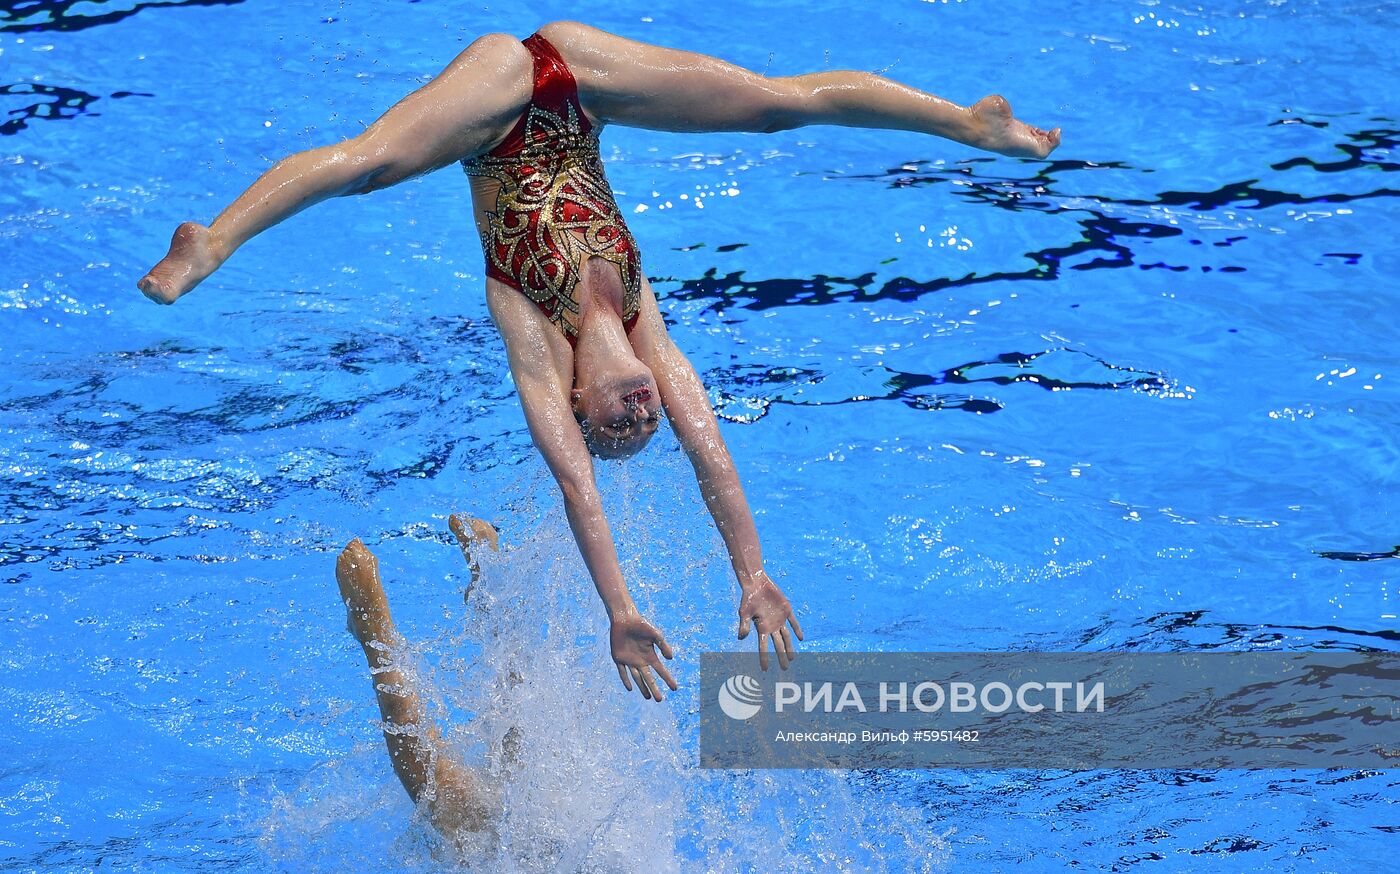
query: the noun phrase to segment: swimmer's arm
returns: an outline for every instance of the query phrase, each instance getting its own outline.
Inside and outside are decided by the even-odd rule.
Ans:
[[[567,517],[582,556],[609,617],[638,610],[623,579],[611,532],[596,485],[591,459],[568,401],[568,389],[555,367],[549,344],[519,303],[530,304],[521,294],[518,300],[488,295],[492,313],[505,341],[509,363],[531,437],[560,488]]]
[[[179,227],[167,257],[137,284],[147,296],[161,303],[172,303],[210,274],[251,237],[327,198],[377,191],[484,151],[506,133],[529,99],[532,63],[528,53],[514,37],[496,34],[478,38],[429,83],[398,102],[359,135],[341,142],[296,153],[277,162],[220,213],[208,228],[189,221]]]
[[[656,379],[664,407],[673,429],[693,466],[702,495],[727,548],[735,575],[744,590],[751,588],[764,573],[763,558],[755,524],[734,464],[720,432],[706,390],[683,353],[667,338],[648,362]]]
[[[725,544],[741,591],[738,638],[746,638],[752,623],[757,625],[759,653],[765,669],[767,662],[767,645],[769,638],[784,667],[794,651],[792,633],[802,640],[801,628],[786,597],[766,573],[757,530],[735,466],[722,437],[706,389],[686,357],[670,339],[648,285],[642,301],[642,314],[634,334],[634,343],[643,350],[644,363],[653,371],[667,416],[694,469],[701,494]],[[784,625],[791,622],[792,634]]]
[[[673,690],[679,688],[660,659],[674,656],[663,635],[642,616],[625,583],[610,528],[595,481],[591,459],[568,401],[569,382],[552,355],[546,333],[556,331],[525,296],[505,288],[503,294],[488,293],[489,308],[506,344],[508,359],[532,439],[559,484],[568,521],[581,555],[610,619],[610,649],[624,687],[631,692],[634,682],[645,697],[658,701],[663,700],[657,677]]]

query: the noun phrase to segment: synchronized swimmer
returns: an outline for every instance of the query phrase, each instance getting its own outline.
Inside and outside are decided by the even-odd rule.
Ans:
[[[480,37],[428,84],[405,98],[354,139],[288,156],[263,174],[207,227],[190,221],[177,227],[167,255],[137,284],[149,299],[168,305],[196,287],[250,238],[322,199],[377,190],[458,162],[470,177],[474,212],[487,261],[486,300],[505,347],[531,437],[558,483],[574,538],[611,621],[611,653],[624,687],[660,702],[660,683],[678,689],[663,661],[674,655],[661,632],[642,616],[628,591],[595,482],[591,457],[627,458],[647,445],[664,411],[694,468],[700,491],[726,546],[740,589],[738,638],[757,628],[759,653],[766,660],[769,641],[784,666],[803,634],[787,598],[766,572],[755,524],[702,383],[668,334],[640,261],[640,255],[603,174],[597,134],[607,123],[670,132],[737,131],[771,133],[815,124],[923,132],[1007,156],[1043,158],[1059,144],[1059,129],[1044,131],[1016,120],[1004,98],[989,95],[968,108],[866,72],[836,71],[768,78],[708,56],[639,43],[579,23],[549,23],[524,41],[500,33]],[[356,540],[341,555],[338,573],[355,632],[373,669],[383,667],[368,642],[393,633],[371,554]],[[395,751],[395,739],[385,731],[396,769],[415,799],[428,779],[418,750]],[[386,703],[384,691],[379,700],[388,724],[416,720],[408,700]],[[454,764],[446,786],[467,787],[472,780]],[[483,815],[479,800],[459,807]]]

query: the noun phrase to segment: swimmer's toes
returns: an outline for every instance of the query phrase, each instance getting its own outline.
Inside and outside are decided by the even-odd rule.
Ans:
[[[499,549],[499,536],[494,526],[483,520],[463,514],[452,514],[449,518],[449,528],[464,549],[468,549],[474,542],[485,542],[493,551]]]
[[[161,304],[169,304],[173,302],[173,297],[166,286],[162,283],[152,274],[148,274],[136,283],[138,288],[148,299]]]
[[[388,641],[392,636],[393,630],[387,601],[377,573],[377,559],[357,537],[343,549],[337,559],[336,574],[341,596],[347,612],[347,629],[363,645],[373,641]]]
[[[489,523],[480,519],[472,518],[470,522],[473,533],[478,540],[486,543],[494,551],[499,551],[499,536],[497,530]]]
[[[456,513],[449,515],[448,521],[449,529],[456,537],[461,544],[466,545],[470,540],[470,533],[462,515]]]
[[[1009,102],[1003,96],[994,94],[983,98],[972,106],[972,114],[978,123],[980,134],[975,144],[990,151],[1013,157],[1043,158],[1058,143],[1056,132],[1054,142],[1050,133],[1015,119]]]
[[[493,551],[498,551],[499,547],[498,533],[495,528],[483,520],[463,514],[451,514],[448,521],[449,528],[458,541],[460,550],[469,567],[471,576],[470,582],[464,595],[464,599],[469,598],[473,585],[480,580],[481,573],[480,566],[472,550],[484,542]]]
[[[375,558],[359,537],[355,537],[344,547],[337,559],[337,576],[356,574],[360,569],[375,562]]]
[[[192,289],[217,268],[222,260],[212,230],[195,222],[185,222],[178,226],[172,237],[168,253],[137,285],[145,295],[158,303],[170,304]]]

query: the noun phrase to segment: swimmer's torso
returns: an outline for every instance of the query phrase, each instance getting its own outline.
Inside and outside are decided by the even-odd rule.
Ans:
[[[516,125],[500,144],[484,155],[461,161],[470,177],[488,275],[524,293],[574,344],[579,331],[579,308],[576,289],[585,261],[594,256],[616,264],[622,283],[621,311],[625,328],[630,332],[640,309],[640,259],[637,246],[620,213],[603,172],[598,139],[579,102],[574,77],[554,47],[537,33],[523,42],[534,61],[534,95]]]

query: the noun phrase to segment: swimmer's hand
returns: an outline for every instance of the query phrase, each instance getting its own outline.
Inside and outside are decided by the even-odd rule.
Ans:
[[[136,285],[150,300],[163,304],[172,304],[218,268],[226,257],[210,229],[193,222],[185,222],[176,229],[166,256],[151,269]]]
[[[659,702],[663,698],[653,670],[673,692],[679,687],[657,654],[657,650],[667,659],[673,658],[673,651],[659,631],[634,611],[617,613],[613,615],[610,634],[611,653],[624,687],[630,692],[634,681],[645,698]]]
[[[768,666],[767,644],[770,638],[782,669],[786,669],[796,654],[792,636],[795,631],[797,640],[803,640],[803,634],[789,602],[776,584],[763,571],[759,571],[748,584],[742,586],[743,592],[738,610],[739,618],[738,639],[743,640],[748,636],[752,622],[759,629],[758,644],[761,669],[766,670]],[[791,623],[792,631],[788,630],[787,623]]]

